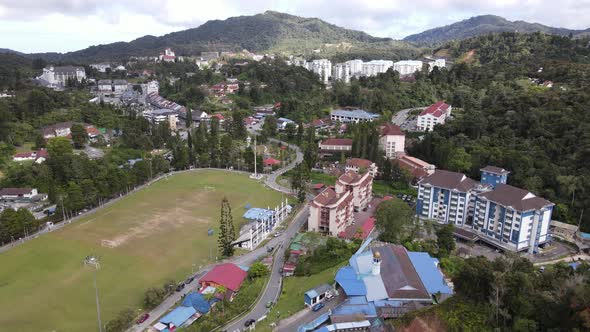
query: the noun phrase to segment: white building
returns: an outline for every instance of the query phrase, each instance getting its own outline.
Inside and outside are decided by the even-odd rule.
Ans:
[[[362,110],[349,110],[337,109],[331,111],[330,116],[331,121],[337,121],[343,123],[347,123],[352,122],[356,123],[363,122],[371,122],[379,117],[379,115],[375,114]]]
[[[390,68],[394,65],[393,61],[385,60],[373,60],[362,64],[361,76],[376,76],[377,74],[384,73]]]
[[[318,60],[314,60],[307,65],[308,70],[310,70],[319,75],[321,80],[325,83],[327,83],[330,78],[332,74],[332,64],[330,60],[324,59],[320,59]]]
[[[112,81],[108,79],[102,79],[104,80],[99,80],[97,83],[97,87],[100,92],[107,93],[111,93],[112,91]]]
[[[171,129],[176,128],[178,121],[178,112],[173,110],[167,109],[158,109],[154,110],[150,110],[142,112],[142,116],[152,123],[156,125],[160,124],[166,121],[168,121],[170,125]]]
[[[402,60],[404,61],[399,61],[394,63],[393,65],[393,69],[398,72],[401,76],[411,75],[418,71],[422,70],[423,65],[422,61],[414,60]]]
[[[90,67],[95,69],[99,72],[104,73],[108,70],[106,69],[110,69],[111,67],[109,63],[99,63],[97,64],[91,64]]]
[[[374,178],[377,174],[378,168],[375,163],[369,160],[360,158],[350,158],[346,160],[345,171],[347,172],[351,171],[358,174],[366,172]]]
[[[262,242],[266,239],[269,234],[273,231],[276,226],[280,225],[281,222],[287,218],[292,209],[287,203],[286,199],[281,205],[271,209],[251,208],[245,213],[243,217],[251,221],[243,226],[241,228],[239,237],[233,244],[236,246],[244,249],[253,250]]]
[[[430,106],[424,110],[418,115],[417,120],[417,124],[418,130],[423,131],[432,131],[435,125],[440,124],[444,124],[447,118],[451,115],[452,107],[442,101],[438,101],[438,102]]]
[[[39,194],[36,188],[2,188],[0,191],[0,200],[8,201],[21,200],[29,200],[33,198]]]
[[[119,79],[115,79],[113,82],[113,90],[115,93],[119,93],[119,94],[124,92],[127,91],[128,87],[128,84],[126,80]]]
[[[405,134],[399,126],[389,123],[387,123],[379,127],[381,134],[379,140],[379,146],[381,150],[385,152],[385,158],[392,159],[399,155],[403,154],[405,150]]]
[[[142,89],[142,93],[147,96],[148,95],[153,93],[157,95],[158,93],[159,95],[159,85],[158,81],[154,80],[142,85],[141,84]]]
[[[446,66],[446,62],[445,59],[436,59],[432,61],[429,61],[428,63],[429,67],[429,71],[431,71],[435,68],[433,67],[437,67],[440,69],[444,68]]]
[[[508,171],[497,167],[487,166],[481,170],[481,181],[477,182],[459,173],[438,170],[419,182],[418,200],[416,206],[416,212],[419,217],[436,220],[440,223],[453,224],[460,229],[461,234],[467,233],[466,237],[478,237],[483,241],[505,250],[514,251],[528,250],[529,254],[537,251],[540,245],[544,245],[551,239],[550,232],[551,215],[554,204],[525,190],[511,186],[506,184]]]
[[[176,59],[175,53],[173,52],[171,48],[166,48],[164,52],[159,54],[159,61],[170,62],[174,62]]]
[[[68,79],[75,80],[79,82],[86,78],[86,74],[83,67],[73,66],[64,66],[58,67],[50,66],[43,69],[43,74],[37,78],[46,82],[51,87],[62,87],[66,86]]]
[[[350,66],[346,63],[339,63],[335,65],[334,64],[334,69],[333,80],[343,81],[345,83],[349,83],[350,81],[351,75]]]
[[[351,76],[358,77],[360,77],[362,73],[363,61],[359,59],[355,59],[355,60],[346,61],[346,63],[350,69],[350,72]]]

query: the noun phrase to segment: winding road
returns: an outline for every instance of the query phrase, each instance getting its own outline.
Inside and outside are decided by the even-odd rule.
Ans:
[[[230,262],[239,265],[250,265],[268,254],[266,247],[275,247],[274,258],[270,278],[264,290],[250,311],[236,318],[226,325],[222,330],[231,331],[237,331],[244,327],[245,321],[251,319],[260,319],[270,310],[265,306],[269,301],[276,302],[281,290],[282,276],[279,272],[284,262],[284,246],[288,246],[292,239],[307,220],[309,212],[307,205],[297,213],[287,228],[280,236],[271,239],[267,244],[243,255],[231,258],[217,263]],[[194,290],[197,286],[201,277],[211,270],[215,263],[200,269],[195,275],[195,279],[182,290],[171,295],[163,301],[160,305],[149,312],[149,318],[141,324],[135,325],[127,331],[140,332],[152,325],[163,315],[180,301],[184,295]],[[303,161],[303,155],[298,146],[286,143],[276,139],[270,139],[271,141],[285,145],[296,151],[296,159],[289,164],[267,175],[264,181],[265,185],[273,189],[290,195],[292,190],[277,183],[277,178],[281,175],[292,169],[299,163]]]

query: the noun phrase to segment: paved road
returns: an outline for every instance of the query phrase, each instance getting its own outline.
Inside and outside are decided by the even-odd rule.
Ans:
[[[247,320],[252,319],[258,320],[262,317],[266,315],[269,310],[265,305],[270,301],[276,303],[281,291],[282,276],[280,272],[284,262],[284,248],[289,245],[295,235],[307,220],[309,211],[306,205],[296,216],[287,230],[279,238],[275,238],[268,243],[265,247],[275,247],[274,260],[271,271],[269,282],[253,309],[221,329],[232,332],[246,329],[244,324]]]
[[[323,314],[326,313],[344,301],[344,294],[342,294],[330,302],[325,302],[325,307],[315,312],[310,309],[305,309],[297,313],[290,317],[285,318],[284,320],[280,321],[276,329],[279,332],[288,332],[297,331],[298,327],[310,323],[316,319]]]
[[[244,321],[253,317],[258,318],[264,315],[267,310],[265,306],[268,301],[275,301],[280,291],[280,284],[282,276],[278,272],[282,265],[284,258],[282,245],[289,245],[292,239],[306,221],[309,213],[307,205],[295,216],[285,232],[276,238],[272,238],[266,245],[266,247],[260,247],[241,256],[236,257],[223,261],[247,266],[267,255],[267,247],[273,247],[277,248],[274,255],[275,259],[272,269],[271,277],[267,286],[254,308],[247,314],[243,316],[236,321],[231,323],[230,327],[224,330],[233,331],[244,326]],[[141,332],[145,330],[170,309],[186,294],[195,289],[198,284],[199,279],[214,266],[210,265],[199,270],[194,281],[180,292],[177,292],[168,297],[164,302],[150,312],[150,318],[143,323],[132,327],[129,331]],[[299,162],[303,161],[303,155],[297,146],[291,145],[274,139],[270,139],[289,146],[291,148],[296,150],[297,155],[296,160],[282,168],[270,174],[265,180],[265,184],[273,189],[290,194],[291,190],[276,183],[276,179],[280,175],[293,168]]]

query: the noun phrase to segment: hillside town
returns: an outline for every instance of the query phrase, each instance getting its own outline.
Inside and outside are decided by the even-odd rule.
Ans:
[[[102,331],[159,332],[188,331],[368,331],[582,331],[590,328],[590,225],[587,212],[589,139],[586,113],[588,37],[505,31],[398,49],[392,54],[382,51],[394,42],[311,19],[272,12],[205,23],[205,29],[142,39],[110,45],[112,52],[126,44],[120,56],[100,56],[104,45],[93,46],[78,55],[0,53],[15,65],[13,72],[0,65],[0,265],[0,325],[10,331]],[[269,24],[289,23],[288,43],[265,48]],[[302,28],[306,42],[317,43],[316,33],[349,38],[302,47],[297,36]],[[230,40],[258,30],[265,40],[233,45]],[[186,38],[200,38],[218,28],[207,42],[187,43]]]

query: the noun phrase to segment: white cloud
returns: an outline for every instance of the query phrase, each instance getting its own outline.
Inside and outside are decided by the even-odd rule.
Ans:
[[[110,2],[95,0],[0,0],[0,46],[27,52],[48,51],[72,51],[92,45],[117,41],[128,41],[147,34],[158,35],[197,26],[211,19],[225,19],[232,16],[247,15],[273,10],[309,17],[318,17],[336,25],[364,31],[376,36],[399,38],[431,28],[448,24],[477,15],[494,14],[513,20],[517,19],[554,26],[580,29],[590,27],[590,0],[483,0],[364,0],[252,0],[248,1],[230,0],[205,1],[201,0],[121,0]]]

